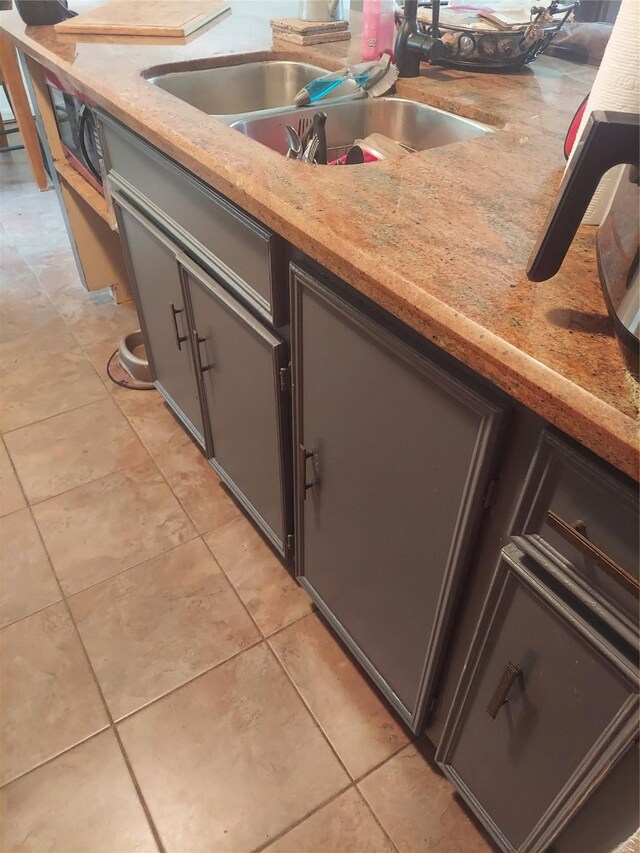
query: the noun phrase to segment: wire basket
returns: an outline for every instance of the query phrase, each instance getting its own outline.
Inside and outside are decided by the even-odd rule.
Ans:
[[[571,17],[579,2],[561,6],[557,0],[553,0],[549,6],[532,6],[529,23],[504,29],[476,29],[471,26],[458,26],[440,21],[437,35],[444,41],[445,55],[433,63],[438,65],[476,71],[503,71],[516,70],[531,62],[545,50],[559,31]],[[418,28],[423,33],[431,35],[431,25],[429,21],[418,20]],[[426,9],[431,8],[432,4],[427,2],[419,4]],[[398,19],[402,21],[402,13],[398,13]],[[563,18],[554,18],[560,14]]]

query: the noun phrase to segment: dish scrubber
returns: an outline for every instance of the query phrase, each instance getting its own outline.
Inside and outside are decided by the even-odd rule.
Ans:
[[[305,106],[315,102],[325,97],[347,80],[354,80],[362,90],[372,97],[378,97],[384,94],[392,88],[398,78],[398,69],[392,64],[389,56],[385,55],[378,60],[362,63],[327,74],[315,79],[302,88],[294,98],[294,104],[298,106]]]

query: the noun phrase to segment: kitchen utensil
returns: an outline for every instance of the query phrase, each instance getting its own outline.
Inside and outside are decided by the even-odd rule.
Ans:
[[[312,123],[313,119],[310,115],[299,119],[298,124],[298,132],[301,142],[301,149],[303,153],[306,148],[312,129]]]
[[[79,34],[122,35],[166,37],[185,37],[228,10],[230,4],[213,0],[157,0],[157,2],[139,2],[139,0],[113,0],[55,25],[56,32]]]
[[[398,78],[398,70],[391,62],[390,57],[386,54],[378,60],[362,63],[327,74],[313,80],[301,89],[294,98],[294,103],[298,106],[304,106],[317,101],[325,97],[347,80],[355,80],[362,90],[372,97],[378,97],[385,94],[395,83]]]
[[[327,165],[327,147],[326,128],[327,114],[324,112],[317,112],[313,117],[313,123],[312,125],[314,137],[318,140],[317,154],[315,160],[320,164]]]
[[[303,153],[302,158],[303,162],[310,163],[316,162],[316,157],[320,142],[317,136],[312,135]]]
[[[606,303],[616,331],[637,366],[640,337],[639,209],[640,191],[638,184],[640,161],[640,114],[609,111],[594,111],[591,115],[577,149],[566,172],[551,212],[529,260],[527,275],[532,281],[543,281],[555,275],[561,265],[578,228],[603,175],[616,165],[627,165],[607,216],[597,231],[596,250],[600,279]]]
[[[290,125],[286,125],[285,132],[288,146],[287,159],[299,159],[302,152],[302,145],[300,137],[297,131]]]

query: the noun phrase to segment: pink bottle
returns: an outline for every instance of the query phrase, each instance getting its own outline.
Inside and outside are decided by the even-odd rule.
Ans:
[[[363,0],[362,59],[366,61],[377,60],[386,52],[393,58],[393,54],[396,31],[395,26],[395,0]]]
[[[364,0],[363,5],[362,49],[362,59],[366,61],[376,60],[382,55],[378,45],[381,4],[381,0]]]
[[[392,60],[394,59],[394,50],[396,34],[395,19],[395,0],[380,0],[380,14],[378,32],[378,47],[381,55],[386,53],[390,55]]]

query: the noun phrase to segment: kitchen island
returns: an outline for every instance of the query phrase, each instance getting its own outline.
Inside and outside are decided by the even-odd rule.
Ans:
[[[15,14],[2,16],[0,24],[25,57],[36,89],[43,66],[95,101],[110,196],[102,218],[115,217],[157,388],[243,508],[289,565],[327,620],[405,723],[437,744],[436,759],[503,850],[538,851],[580,822],[594,786],[602,797],[633,767],[638,668],[631,653],[637,631],[637,379],[628,372],[605,309],[597,278],[593,229],[582,228],[558,276],[540,285],[527,281],[524,269],[561,177],[564,130],[594,78],[594,70],[543,57],[516,76],[478,75],[426,67],[419,79],[398,81],[397,95],[484,123],[493,133],[374,164],[338,169],[293,162],[149,82],[149,78],[176,71],[273,60],[308,62],[331,70],[356,59],[359,41],[304,50],[273,46],[267,18],[284,15],[291,5],[239,2],[213,27],[180,45],[92,42],[58,37],[51,28],[25,29]],[[535,708],[537,726],[527,727],[529,708]]]

